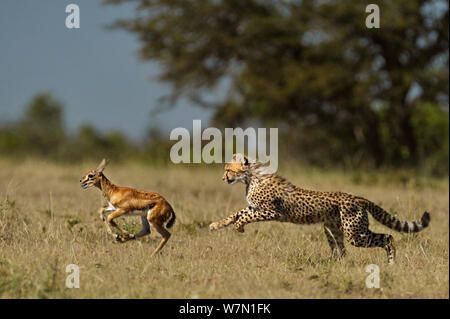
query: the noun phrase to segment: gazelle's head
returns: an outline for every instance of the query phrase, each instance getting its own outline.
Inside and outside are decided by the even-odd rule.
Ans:
[[[225,172],[222,178],[225,181],[229,184],[233,184],[239,181],[244,182],[248,174],[250,167],[249,161],[247,157],[242,154],[234,154],[231,161],[225,165]]]
[[[81,188],[86,189],[92,186],[99,185],[101,176],[104,169],[108,163],[106,159],[103,159],[99,165],[95,170],[88,170],[87,172],[80,180]]]

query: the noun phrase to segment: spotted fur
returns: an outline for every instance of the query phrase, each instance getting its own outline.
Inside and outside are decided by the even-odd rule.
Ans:
[[[356,247],[383,247],[387,252],[389,263],[393,262],[395,257],[395,249],[392,235],[372,233],[369,229],[368,213],[372,214],[375,220],[396,231],[409,233],[421,231],[429,225],[431,215],[426,211],[420,219],[412,222],[401,221],[367,199],[342,192],[323,192],[301,189],[280,176],[267,171],[266,167],[259,163],[250,163],[248,159],[241,154],[236,154],[230,163],[226,164],[223,179],[231,185],[239,181],[246,185],[246,198],[249,206],[236,212],[222,220],[211,224],[209,229],[214,230],[234,224],[234,228],[239,232],[244,232],[244,226],[250,222],[268,221],[290,222],[300,224],[306,224],[323,223],[325,232],[333,257],[341,257],[345,255],[344,238]]]

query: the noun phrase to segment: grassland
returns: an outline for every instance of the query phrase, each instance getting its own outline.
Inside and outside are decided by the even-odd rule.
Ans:
[[[394,234],[398,251],[396,265],[387,265],[385,250],[356,248],[347,244],[348,256],[340,261],[328,261],[329,248],[321,225],[304,226],[282,223],[256,223],[247,226],[244,234],[237,233],[231,228],[209,233],[208,224],[246,205],[243,184],[228,186],[221,181],[222,166],[206,168],[180,166],[165,168],[110,164],[104,172],[115,183],[159,192],[171,202],[177,214],[178,219],[171,231],[173,235],[161,254],[153,259],[148,258],[160,239],[156,232],[141,240],[121,244],[112,242],[96,212],[102,203],[101,193],[96,189],[82,190],[77,181],[87,169],[94,168],[96,163],[62,166],[43,162],[27,161],[20,164],[2,160],[0,164],[0,298],[449,298],[449,179],[436,180],[411,178],[408,174],[327,172],[282,165],[280,173],[301,187],[320,190],[338,190],[360,195],[372,200],[403,219],[416,220],[426,209],[432,213],[432,220],[429,228],[420,233],[412,235],[397,233],[371,220],[371,230]],[[80,269],[80,289],[68,289],[65,285],[67,264],[77,264]],[[380,289],[367,289],[365,283],[368,274],[364,269],[370,264],[380,265]],[[139,230],[139,220],[136,216],[119,220],[128,230]]]

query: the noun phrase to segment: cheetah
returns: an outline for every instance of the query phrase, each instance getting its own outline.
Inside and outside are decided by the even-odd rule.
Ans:
[[[234,154],[232,160],[225,165],[225,172],[222,179],[229,184],[233,184],[239,181],[246,185],[246,198],[249,206],[234,213],[223,220],[209,224],[210,230],[216,230],[234,224],[235,231],[244,232],[245,225],[254,222],[267,221],[290,222],[298,224],[306,224],[323,223],[325,234],[331,249],[331,258],[339,259],[345,255],[344,238],[353,245],[357,247],[382,247],[387,251],[388,263],[393,263],[395,258],[395,250],[393,236],[386,234],[378,234],[369,230],[368,212],[379,222],[388,227],[399,232],[419,232],[428,226],[430,221],[430,214],[426,211],[420,219],[412,222],[399,220],[372,202],[364,198],[341,192],[323,192],[301,189],[273,172],[268,172],[267,167],[258,162],[250,163],[247,157],[242,154]]]

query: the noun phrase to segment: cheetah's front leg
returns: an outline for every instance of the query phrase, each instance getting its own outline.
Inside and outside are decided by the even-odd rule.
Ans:
[[[240,216],[244,214],[247,214],[251,208],[252,207],[248,207],[246,208],[238,211],[234,213],[228,217],[220,221],[211,223],[209,226],[210,231],[211,230],[217,230],[221,228],[223,228],[235,223],[239,217]]]
[[[329,223],[325,223],[324,227],[324,231],[328,241],[331,251],[330,260],[335,259],[340,259],[346,255],[346,251],[344,243],[344,233],[340,229],[338,224]],[[338,254],[337,248],[340,250]]]
[[[255,222],[268,221],[286,221],[281,214],[275,211],[264,209],[266,210],[261,210],[253,208],[254,207],[249,207],[247,213],[239,215],[237,219],[234,224],[235,230],[239,232],[244,232],[244,226],[249,223]]]

